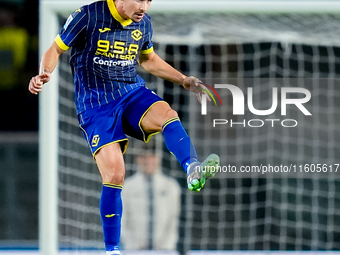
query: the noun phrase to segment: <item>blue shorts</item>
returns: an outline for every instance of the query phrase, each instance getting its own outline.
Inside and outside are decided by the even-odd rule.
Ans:
[[[119,143],[124,154],[128,145],[128,140],[127,135],[143,141],[148,142],[151,136],[160,132],[158,132],[145,134],[141,126],[142,119],[149,109],[155,104],[159,102],[165,102],[157,95],[152,91],[144,87],[139,87],[129,92],[122,97],[105,105],[96,107],[85,111],[78,115],[79,126],[83,133],[94,156],[102,148],[107,145],[114,143]]]

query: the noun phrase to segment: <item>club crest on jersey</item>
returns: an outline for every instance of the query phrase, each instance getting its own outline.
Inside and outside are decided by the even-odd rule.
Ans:
[[[142,35],[143,35],[141,31],[139,29],[135,29],[137,30],[132,31],[131,35],[134,40],[139,41],[141,38],[142,40]]]
[[[95,135],[92,140],[92,145],[91,143],[92,147],[97,147],[99,143],[100,138],[99,135]]]

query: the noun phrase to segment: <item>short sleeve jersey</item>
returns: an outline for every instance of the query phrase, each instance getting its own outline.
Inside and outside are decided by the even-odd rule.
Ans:
[[[131,20],[125,20],[119,14],[114,4],[113,0],[99,1],[82,7],[71,14],[55,40],[61,49],[66,50],[72,47],[70,62],[75,86],[75,100],[78,113],[94,107],[103,105],[115,100],[130,91],[140,86],[144,86],[145,82],[136,72],[136,65],[139,54],[147,54],[153,51],[151,18],[146,14],[140,22],[135,22]]]

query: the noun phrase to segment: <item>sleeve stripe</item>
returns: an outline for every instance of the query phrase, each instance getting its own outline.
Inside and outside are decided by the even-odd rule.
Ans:
[[[60,36],[61,35],[57,35],[57,37],[55,39],[56,44],[63,50],[66,51],[69,49],[69,45],[68,47],[62,40]]]
[[[154,48],[153,50],[153,47],[150,48],[145,50],[141,50],[140,53],[141,54],[148,54],[152,52],[153,52]]]

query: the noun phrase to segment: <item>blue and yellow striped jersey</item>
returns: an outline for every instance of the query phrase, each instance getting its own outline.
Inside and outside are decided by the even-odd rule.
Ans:
[[[119,14],[115,7],[113,0],[99,1],[82,7],[71,14],[67,20],[64,26],[54,41],[65,51],[72,47],[71,59],[70,60],[75,86],[75,100],[78,114],[87,109],[106,104],[118,98],[137,87],[145,85],[145,81],[136,73],[136,65],[139,54],[147,54],[153,51],[151,18],[146,14],[140,22],[135,22],[131,20],[124,20]]]

